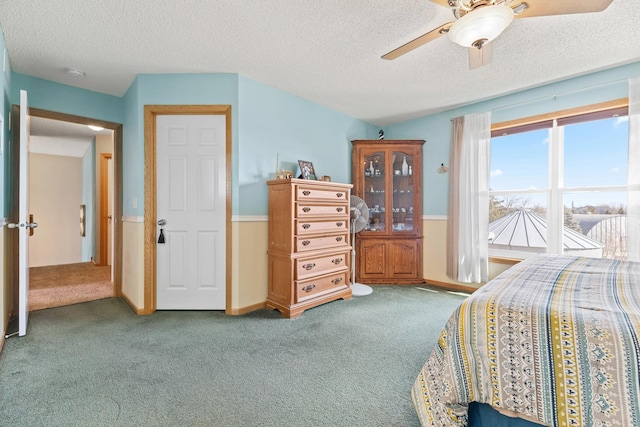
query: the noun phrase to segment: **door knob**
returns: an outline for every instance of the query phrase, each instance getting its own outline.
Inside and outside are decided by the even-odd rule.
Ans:
[[[38,227],[38,223],[33,222],[29,222],[27,223],[7,223],[6,226],[11,229],[21,227],[25,227],[31,229],[36,228]]]
[[[34,234],[34,230],[38,225],[38,224],[34,222],[34,216],[35,215],[31,214],[29,216],[29,223],[25,225],[29,228],[29,236],[33,236]]]
[[[161,219],[157,221],[158,225],[162,227],[162,226],[166,225],[166,221],[165,219]]]

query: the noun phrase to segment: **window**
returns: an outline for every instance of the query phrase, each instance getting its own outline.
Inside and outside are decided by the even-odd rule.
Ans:
[[[489,249],[492,256],[523,258],[539,253],[561,253],[585,256],[626,259],[626,230],[628,147],[628,121],[626,105],[617,105],[612,108],[597,108],[586,113],[569,111],[541,120],[527,120],[504,127],[499,125],[492,130],[490,178]]]

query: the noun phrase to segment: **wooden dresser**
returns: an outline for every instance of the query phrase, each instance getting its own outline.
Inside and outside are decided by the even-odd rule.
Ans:
[[[304,310],[338,299],[349,299],[352,295],[349,279],[350,254],[351,250],[349,235],[350,227],[349,202],[351,185],[291,178],[268,181],[269,226],[268,233],[269,242],[268,251],[268,288],[267,307],[279,310],[284,317],[293,318],[300,316]]]

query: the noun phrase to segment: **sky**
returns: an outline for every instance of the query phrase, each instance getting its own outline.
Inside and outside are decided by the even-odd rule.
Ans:
[[[628,132],[628,116],[569,125],[564,127],[565,152],[564,157],[564,187],[588,187],[625,185],[627,178]],[[548,169],[549,129],[535,131],[501,137],[491,139],[490,187],[492,191],[509,190],[544,189],[548,187]],[[565,206],[570,207],[573,203],[575,207],[606,204],[618,206],[626,206],[626,194],[619,192],[602,192],[584,192],[565,194]],[[545,194],[532,194],[524,197],[529,199],[532,204],[546,205]]]

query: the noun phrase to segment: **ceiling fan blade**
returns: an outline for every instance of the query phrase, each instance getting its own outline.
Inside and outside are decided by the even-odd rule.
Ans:
[[[527,0],[522,2],[514,1],[508,5],[513,8],[516,13],[515,18],[524,18],[541,16],[586,13],[591,13],[603,11],[611,4],[612,0],[564,0],[560,1],[556,0]],[[523,11],[519,13],[517,11],[521,4],[526,4],[528,7]]]
[[[405,44],[400,47],[393,50],[382,56],[382,59],[392,60],[409,52],[439,37],[447,32],[453,23],[450,22],[442,25],[439,27]]]
[[[493,43],[486,43],[479,48],[477,47],[468,47],[469,59],[469,69],[472,70],[483,66],[487,64],[492,61],[493,53]]]

